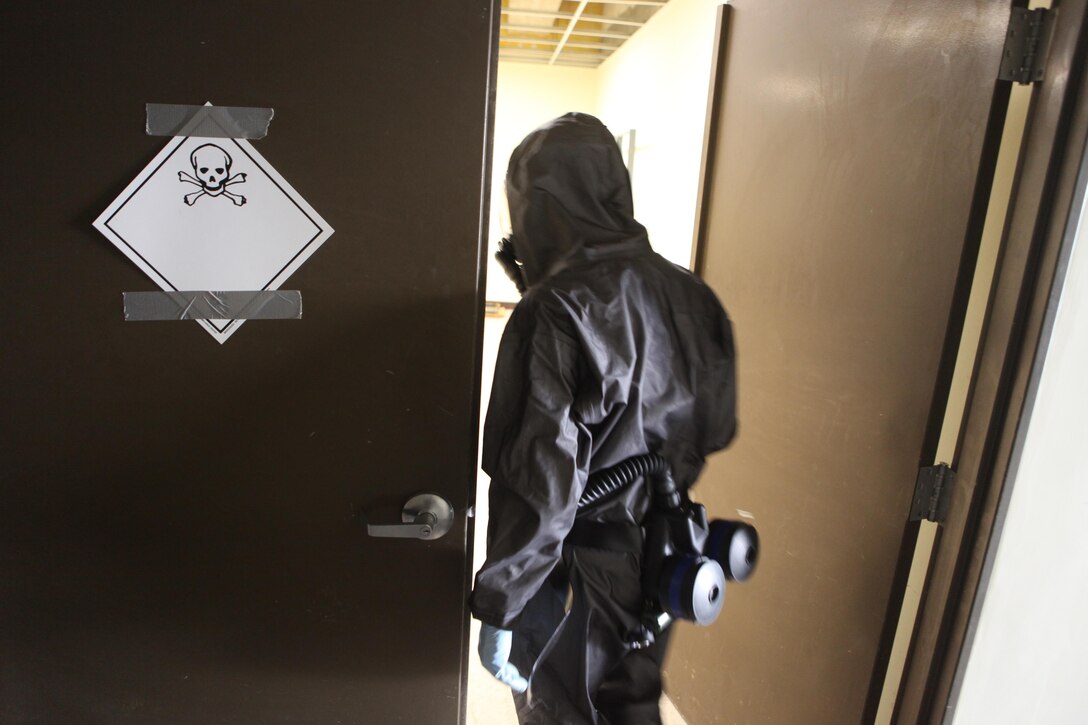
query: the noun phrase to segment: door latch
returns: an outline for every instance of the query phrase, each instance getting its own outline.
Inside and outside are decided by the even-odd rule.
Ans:
[[[435,494],[419,494],[411,498],[402,509],[402,523],[378,525],[370,523],[363,514],[368,536],[380,538],[410,538],[426,540],[434,540],[442,537],[452,528],[454,517],[454,509],[448,501]]]

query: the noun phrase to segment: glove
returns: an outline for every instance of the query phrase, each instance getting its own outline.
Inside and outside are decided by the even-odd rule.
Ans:
[[[521,693],[525,692],[529,686],[527,680],[521,676],[516,667],[508,661],[511,649],[512,637],[512,631],[500,629],[482,622],[478,649],[483,667],[500,681],[511,688],[514,692]]]

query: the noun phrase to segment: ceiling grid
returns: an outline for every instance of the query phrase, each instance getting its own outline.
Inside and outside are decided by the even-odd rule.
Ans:
[[[502,17],[500,29],[500,60],[593,68],[599,65],[651,18],[669,0],[502,0]]]

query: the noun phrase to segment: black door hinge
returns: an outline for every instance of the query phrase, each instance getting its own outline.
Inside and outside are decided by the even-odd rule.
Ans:
[[[1024,8],[1013,8],[999,70],[999,80],[1013,81],[1022,84],[1029,84],[1043,80],[1048,52],[1056,14],[1055,10],[1042,8],[1031,10]]]
[[[955,473],[948,465],[943,464],[921,468],[918,474],[910,515],[910,522],[925,520],[941,523],[947,516],[955,480]]]

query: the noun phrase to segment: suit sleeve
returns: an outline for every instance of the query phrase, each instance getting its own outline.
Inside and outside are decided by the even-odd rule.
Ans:
[[[509,629],[560,559],[563,541],[571,528],[587,475],[589,446],[580,446],[581,431],[570,415],[577,388],[578,347],[561,312],[550,311],[534,297],[527,297],[515,308],[500,344],[493,388],[484,429],[483,468],[490,476],[487,558],[477,576],[470,604],[475,618],[504,629]]]

